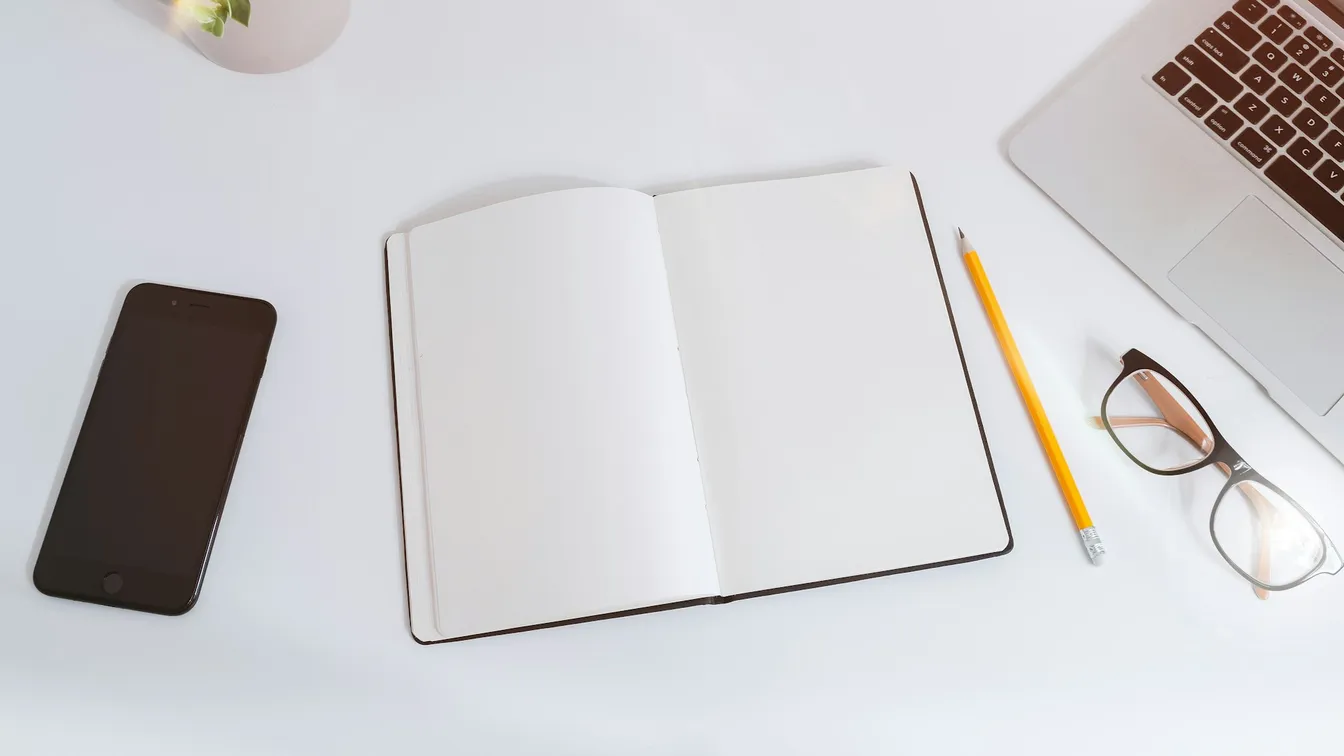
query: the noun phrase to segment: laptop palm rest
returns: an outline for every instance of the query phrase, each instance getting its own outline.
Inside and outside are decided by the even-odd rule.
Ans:
[[[1315,412],[1324,417],[1344,395],[1344,273],[1258,199],[1248,197],[1170,272],[1168,278]]]

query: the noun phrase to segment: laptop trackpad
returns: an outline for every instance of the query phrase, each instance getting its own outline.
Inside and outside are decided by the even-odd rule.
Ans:
[[[1248,197],[1169,273],[1169,279],[1319,415],[1326,415],[1344,394],[1344,274],[1256,197]]]

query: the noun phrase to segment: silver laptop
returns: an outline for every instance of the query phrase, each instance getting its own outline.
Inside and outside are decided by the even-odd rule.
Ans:
[[[1338,458],[1344,460],[1344,203],[1344,0],[1156,0],[1031,116],[1010,143],[1009,153],[1016,165],[1184,317],[1204,331],[1260,382],[1271,396]]]

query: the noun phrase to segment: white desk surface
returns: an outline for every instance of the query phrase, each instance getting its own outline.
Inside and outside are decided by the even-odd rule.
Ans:
[[[1011,127],[1141,5],[1141,1],[861,0],[571,0],[567,2],[359,1],[343,38],[316,64],[272,78],[245,77],[215,67],[126,8],[133,0],[5,3],[0,11],[0,227],[4,237],[0,337],[0,750],[8,754],[467,753],[543,754],[1176,753],[1337,753],[1344,741],[1344,579],[1326,577],[1262,604],[1213,552],[1200,490],[1134,469],[1103,434],[1082,425],[1124,348],[1143,348],[1189,383],[1239,450],[1344,539],[1344,469],[1271,404],[1233,364],[1147,290],[1007,163],[1002,146]],[[415,223],[540,190],[601,183],[653,190],[876,164],[905,164],[919,174],[930,208],[1016,539],[1016,551],[998,560],[766,599],[428,648],[412,643],[406,625],[383,290],[382,238]],[[183,618],[165,618],[45,598],[31,586],[31,563],[121,290],[142,278],[258,296],[275,303],[281,320],[199,606]],[[951,242],[955,223],[973,233],[1111,553],[1105,568],[1090,568]]]

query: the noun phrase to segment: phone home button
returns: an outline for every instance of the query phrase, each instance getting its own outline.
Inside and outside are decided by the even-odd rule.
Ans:
[[[119,573],[111,572],[104,576],[102,583],[103,589],[107,594],[114,595],[118,593],[123,588],[123,580]]]

